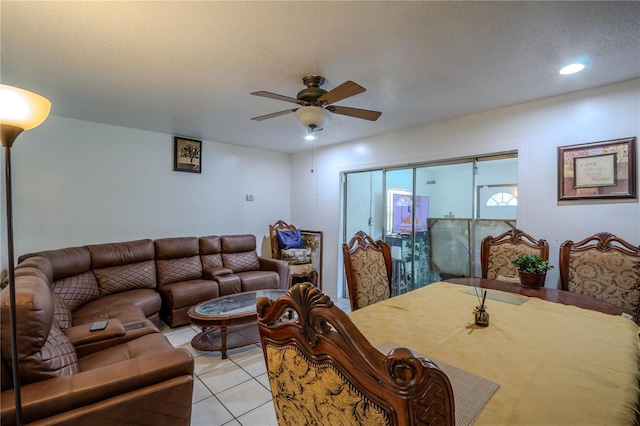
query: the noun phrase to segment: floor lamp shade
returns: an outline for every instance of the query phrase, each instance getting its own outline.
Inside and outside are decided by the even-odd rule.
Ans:
[[[35,93],[11,86],[0,84],[0,131],[1,141],[4,148],[5,162],[6,217],[7,227],[7,265],[9,286],[11,341],[14,396],[15,396],[15,422],[18,426],[22,425],[22,411],[20,385],[19,364],[17,349],[17,332],[14,258],[13,235],[11,177],[11,148],[15,140],[20,133],[38,126],[46,119],[50,112],[51,104],[49,100]]]
[[[3,146],[12,146],[14,140],[22,131],[29,130],[38,126],[46,119],[50,112],[51,104],[49,100],[38,94],[26,90],[11,86],[0,84],[0,124],[2,132],[2,142]]]

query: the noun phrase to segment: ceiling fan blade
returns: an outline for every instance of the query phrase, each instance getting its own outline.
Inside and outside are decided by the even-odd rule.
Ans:
[[[353,117],[372,121],[376,121],[380,117],[382,113],[377,111],[367,110],[355,108],[341,106],[336,106],[332,105],[325,108],[334,113]]]
[[[273,93],[264,91],[260,91],[256,92],[252,92],[251,95],[254,95],[268,98],[273,99],[300,104],[300,105],[304,105],[304,102],[297,99],[286,96]]]
[[[346,82],[326,93],[318,98],[317,100],[319,103],[324,105],[331,104],[366,91],[366,89],[355,83],[351,81],[346,81]]]
[[[298,109],[297,108],[293,108],[295,109],[286,110],[269,114],[252,118],[250,119],[256,121],[260,121],[279,116],[294,112]]]

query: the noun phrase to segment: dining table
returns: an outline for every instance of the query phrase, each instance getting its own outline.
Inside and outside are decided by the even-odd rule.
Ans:
[[[612,305],[589,297],[555,289],[528,289],[515,284],[475,278],[451,282],[438,282],[351,312],[349,317],[372,345],[379,348],[405,347],[438,363],[453,367],[473,377],[479,377],[497,386],[470,423],[481,425],[602,425],[637,424],[640,375],[639,327]],[[476,325],[473,310],[483,302],[489,317],[489,326]]]

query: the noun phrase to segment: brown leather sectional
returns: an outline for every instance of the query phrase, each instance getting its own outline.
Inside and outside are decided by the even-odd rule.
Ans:
[[[24,422],[77,424],[108,419],[115,422],[140,418],[139,424],[190,424],[193,360],[188,350],[174,348],[158,330],[160,318],[172,327],[188,323],[187,309],[199,302],[228,294],[267,288],[287,288],[289,267],[282,261],[257,256],[255,235],[239,235],[171,238],[92,245],[39,252],[21,256],[15,270],[21,387]],[[2,313],[1,333],[2,365],[1,422],[8,425],[14,423],[14,411],[7,287],[0,294]],[[91,324],[101,319],[109,322],[104,330],[90,331]]]

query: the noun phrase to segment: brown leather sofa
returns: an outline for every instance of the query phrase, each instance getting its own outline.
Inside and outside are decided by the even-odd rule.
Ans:
[[[149,320],[143,319],[140,327],[130,330],[120,321],[110,317],[107,330],[89,332],[90,323],[73,325],[69,309],[51,286],[47,276],[50,272],[31,267],[22,266],[16,273],[17,352],[19,360],[22,415],[23,423],[76,425],[85,424],[115,424],[190,425],[193,384],[193,358],[187,349],[174,348]],[[11,331],[9,319],[9,288],[4,288],[0,294],[0,334],[2,354],[1,367],[0,420],[3,425],[15,425],[15,404],[11,366]],[[129,308],[144,318],[142,306],[123,306],[121,312]],[[76,349],[76,344],[83,347],[82,355]]]
[[[189,323],[187,309],[202,301],[231,294],[262,289],[279,288],[286,289],[288,285],[289,268],[286,262],[258,256],[256,249],[256,239],[253,234],[238,235],[172,238],[155,240],[157,277],[158,281],[158,291],[162,298],[162,308],[160,314],[164,322],[173,327]]]
[[[83,246],[38,252],[21,256],[15,270],[17,299],[18,345],[24,423],[57,424],[123,423],[161,425],[189,425],[193,384],[193,359],[188,351],[174,348],[157,329],[161,318],[172,327],[190,322],[186,310],[199,302],[221,296],[258,289],[287,288],[289,271],[286,262],[257,256],[255,235],[239,235],[171,238]],[[14,424],[15,418],[7,287],[0,294],[1,321],[0,336],[2,377],[0,398],[2,426]],[[91,324],[101,320],[108,320],[106,329],[90,332]]]
[[[101,319],[120,321],[123,325],[146,322],[159,326],[160,318],[171,327],[188,324],[187,310],[199,302],[230,294],[259,289],[287,287],[289,270],[286,262],[257,256],[256,239],[253,234],[238,235],[170,238],[92,245],[31,253],[20,257],[16,273],[22,268],[35,268],[41,272],[55,294],[56,301],[60,298],[70,311],[69,326],[85,325]]]

